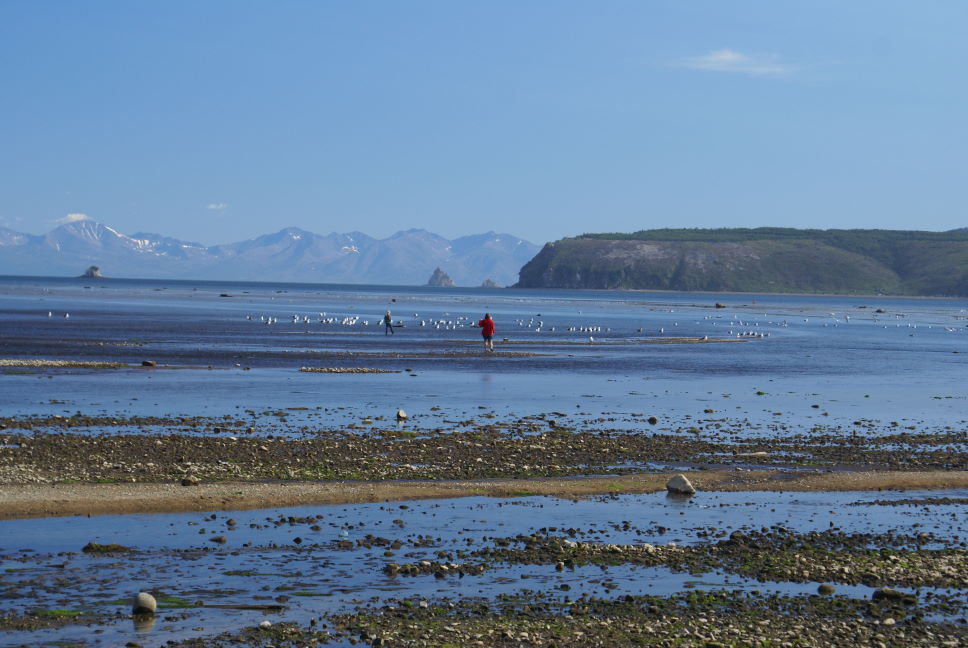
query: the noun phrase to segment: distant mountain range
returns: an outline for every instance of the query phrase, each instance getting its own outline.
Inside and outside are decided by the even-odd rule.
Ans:
[[[209,246],[151,233],[123,234],[108,226],[88,219],[63,225],[44,235],[30,235],[0,227],[0,274],[20,275],[79,276],[91,265],[97,265],[105,277],[277,281],[411,285],[425,285],[438,266],[461,286],[479,286],[488,278],[502,286],[516,282],[519,269],[537,253],[540,246],[510,235],[491,232],[449,240],[420,228],[399,232],[385,239],[376,239],[359,232],[322,235],[292,227],[246,241]]]
[[[936,296],[968,296],[968,228],[942,232],[881,230],[804,230],[785,228],[761,228],[753,229],[673,229],[645,230],[629,234],[587,234],[550,243],[520,270],[519,288],[568,288],[852,294],[879,294]]]

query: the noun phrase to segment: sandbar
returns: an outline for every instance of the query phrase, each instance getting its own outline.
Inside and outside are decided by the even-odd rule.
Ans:
[[[475,496],[510,497],[537,495],[573,498],[605,494],[651,493],[664,490],[666,481],[675,473],[665,472],[598,477],[399,481],[324,481],[204,482],[194,486],[182,486],[178,483],[96,483],[10,484],[0,485],[0,519],[86,515],[244,510],[311,505],[330,505]],[[944,490],[968,488],[968,471],[927,471],[801,472],[778,470],[716,470],[684,472],[699,491],[755,491],[820,492],[897,490]]]

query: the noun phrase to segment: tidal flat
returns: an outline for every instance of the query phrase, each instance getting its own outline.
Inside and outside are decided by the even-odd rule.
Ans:
[[[968,476],[964,373],[968,350],[968,302],[953,300],[522,291],[2,278],[0,312],[0,645],[9,646],[830,646],[959,646],[968,642],[967,528]],[[498,321],[498,353],[483,355],[472,324],[486,310]],[[699,491],[691,497],[668,495],[664,483],[676,473],[686,474]],[[131,600],[146,591],[159,602],[155,615],[131,615]],[[390,307],[403,325],[390,337],[371,324]]]

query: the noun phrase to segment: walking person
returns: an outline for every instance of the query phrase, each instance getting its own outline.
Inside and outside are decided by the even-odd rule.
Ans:
[[[477,326],[481,328],[482,335],[484,342],[484,346],[485,352],[493,352],[493,337],[495,329],[495,325],[490,313],[486,313],[483,319],[478,322]]]
[[[386,311],[382,321],[385,325],[385,335],[389,335],[394,334],[394,332],[391,315],[391,311]]]

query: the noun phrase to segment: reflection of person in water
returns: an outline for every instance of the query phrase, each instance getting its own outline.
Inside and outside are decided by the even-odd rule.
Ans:
[[[484,343],[485,352],[493,352],[493,337],[495,329],[495,324],[489,313],[486,313],[483,319],[478,322],[477,326],[482,329],[482,335]]]
[[[391,312],[387,310],[383,318],[383,322],[385,325],[385,335],[395,334],[392,323]]]

